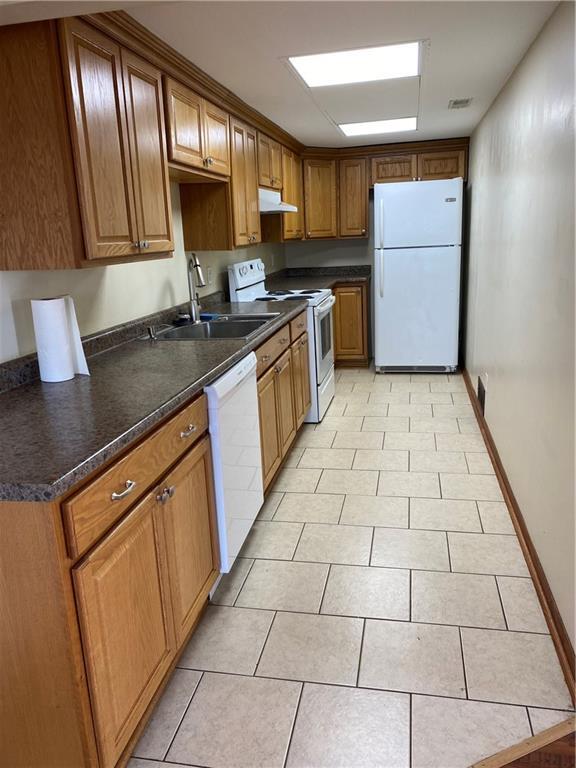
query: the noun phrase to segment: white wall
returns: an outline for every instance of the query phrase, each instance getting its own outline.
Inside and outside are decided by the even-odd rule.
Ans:
[[[361,265],[373,265],[373,227],[372,220],[373,202],[371,193],[369,207],[369,238],[352,238],[348,240],[317,240],[285,243],[286,266],[291,267],[315,267]]]
[[[563,2],[552,16],[473,134],[470,159],[470,262],[466,364],[474,380],[481,375],[487,387],[486,418],[569,634],[574,642],[574,468],[574,5]]]
[[[171,189],[174,226],[175,252],[173,258],[119,265],[72,270],[15,272],[0,272],[0,363],[35,351],[35,345],[29,299],[53,296],[69,293],[75,300],[81,334],[84,335],[173,306],[187,300],[188,292],[178,185],[172,183]],[[225,285],[227,264],[248,258],[263,257],[269,272],[284,267],[283,245],[262,245],[228,252],[197,252],[204,268],[212,267],[213,283],[198,291],[201,296],[221,289]]]

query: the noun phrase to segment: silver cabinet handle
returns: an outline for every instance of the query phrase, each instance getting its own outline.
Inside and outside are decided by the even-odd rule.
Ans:
[[[277,375],[278,374],[282,371],[282,369],[281,367],[277,365],[278,366],[275,366],[274,371]]]
[[[261,362],[267,362],[272,357],[269,355],[262,355],[260,359],[261,359]]]
[[[131,480],[126,480],[125,485],[125,490],[118,493],[114,491],[111,495],[111,500],[114,501],[121,500],[127,497],[136,487],[136,482]]]
[[[286,337],[283,337],[279,339],[280,344],[284,344],[288,342],[290,340]]]
[[[181,432],[180,433],[180,437],[183,439],[190,437],[196,430],[196,426],[193,424],[189,424],[186,429]]]
[[[307,339],[305,338],[301,340],[300,346],[304,347],[307,343]]]
[[[176,487],[174,486],[170,486],[162,489],[162,490],[156,497],[157,501],[161,503],[165,503],[168,499],[173,497],[175,493]]]
[[[149,249],[150,245],[149,241],[145,240],[142,242],[142,246],[147,249],[148,247]]]

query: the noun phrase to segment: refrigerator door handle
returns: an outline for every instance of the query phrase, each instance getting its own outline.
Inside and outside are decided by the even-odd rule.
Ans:
[[[379,198],[378,203],[378,210],[379,232],[379,245],[377,246],[380,250],[384,248],[384,200]]]
[[[384,254],[382,249],[379,249],[376,254],[378,277],[379,294],[380,298],[384,298]]]

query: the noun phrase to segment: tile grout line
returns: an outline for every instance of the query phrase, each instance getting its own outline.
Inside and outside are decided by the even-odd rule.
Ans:
[[[310,614],[313,615],[332,615],[330,614],[322,614],[322,609],[327,587],[331,572],[332,564],[330,563],[327,570],[326,575],[324,582],[319,608],[317,614]]]
[[[361,690],[383,691],[391,693],[400,693],[406,695],[410,694],[435,698],[447,699],[447,700],[460,702],[471,701],[482,703],[502,705],[523,709],[526,707],[531,707],[553,712],[558,711],[574,714],[575,709],[564,709],[558,706],[554,707],[548,706],[544,707],[535,703],[521,704],[505,701],[500,701],[489,699],[467,699],[461,696],[449,696],[445,694],[430,693],[400,689],[384,688],[379,688],[361,685],[357,687]],[[202,670],[193,668],[192,671],[203,672],[207,672],[217,675],[229,675],[248,678],[256,677],[260,679],[269,679],[288,682],[306,683],[336,687],[343,687],[352,690],[356,689],[356,686],[341,682],[335,683],[323,681],[298,679],[294,678],[274,677],[270,675],[248,675],[244,673],[230,672],[224,672],[212,670]]]
[[[203,679],[205,675],[205,671],[201,671],[200,677],[197,682],[191,697],[180,719],[168,746],[165,751],[161,760],[165,761],[172,746],[176,738],[182,724],[185,718],[197,692]]]
[[[447,549],[449,568],[449,572],[453,573],[452,566],[451,558],[450,545],[448,533],[448,531],[444,531],[446,539]]]
[[[502,597],[499,585],[497,576],[494,574],[494,579],[499,600],[504,620],[506,630],[509,630],[508,620],[506,614]]]
[[[464,681],[465,689],[466,697],[465,695],[466,700],[469,700],[469,695],[467,678],[466,671],[465,660],[463,646],[462,627],[459,625],[458,629],[460,644],[461,656],[463,672]]]
[[[409,695],[409,726],[408,733],[409,737],[408,746],[408,755],[409,759],[408,762],[409,768],[412,768],[413,750],[413,695],[411,692]]]
[[[284,759],[282,764],[284,768],[287,763],[294,733],[295,729],[301,701],[303,694],[305,682],[301,682],[299,694],[294,714],[294,717],[291,725],[289,737]]]
[[[298,562],[294,560],[294,559],[304,531],[304,529],[307,523],[303,522],[305,523],[301,523],[302,527],[291,558],[288,559],[288,562],[292,561],[293,562]],[[272,560],[277,558],[259,558],[257,559]]]
[[[526,713],[531,733],[533,736],[536,735],[534,729],[531,718],[528,706],[525,706]]]
[[[358,666],[356,678],[355,688],[360,688],[359,684],[361,667],[362,658],[364,643],[365,634],[367,618],[363,618],[362,621],[363,622],[362,629],[358,659]]]
[[[257,677],[257,671],[267,643],[278,614],[278,611],[274,611],[274,614],[271,621],[268,629],[257,660],[252,673],[250,677]]]
[[[251,572],[254,566],[254,564],[258,558],[252,558],[252,562],[247,571],[232,605],[232,607],[236,607],[236,603],[242,591],[247,579]],[[217,603],[212,605],[218,605]],[[223,607],[228,607],[224,605]]]

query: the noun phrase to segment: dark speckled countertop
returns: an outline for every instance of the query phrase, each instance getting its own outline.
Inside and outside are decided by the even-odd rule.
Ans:
[[[271,322],[247,344],[242,339],[179,341],[161,341],[133,340],[91,357],[88,361],[91,377],[77,376],[72,380],[55,384],[35,382],[18,387],[0,395],[0,500],[43,501],[60,497],[192,398],[304,308],[305,302],[258,303],[210,305],[210,311],[226,313],[245,313],[280,312],[280,316]]]
[[[370,281],[371,270],[370,266],[354,267],[314,268],[288,269],[283,272],[272,275],[266,279],[266,286],[268,290],[288,289],[297,290],[327,288],[333,288],[335,284],[350,282],[366,282]]]

